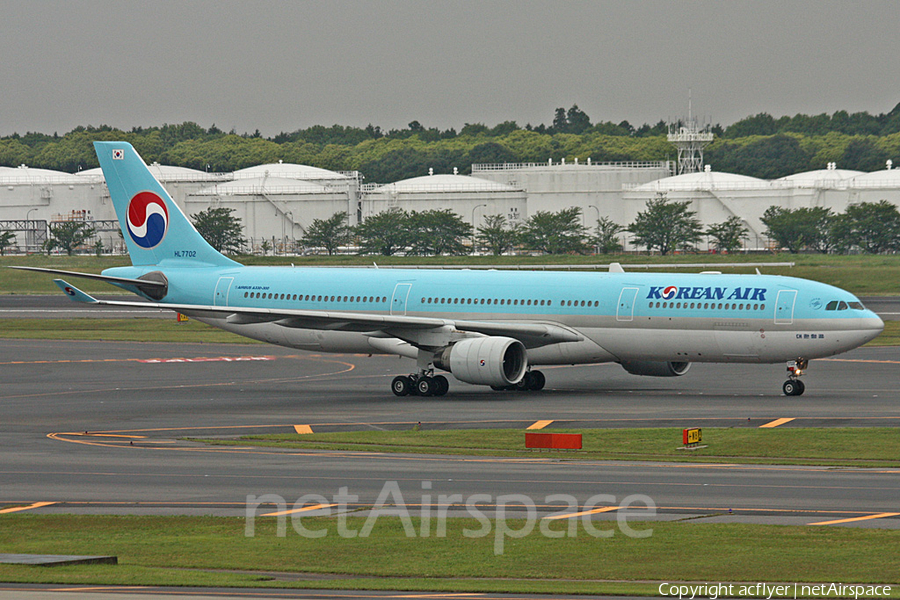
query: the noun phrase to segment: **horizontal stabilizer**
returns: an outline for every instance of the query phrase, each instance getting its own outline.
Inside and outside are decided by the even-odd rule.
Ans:
[[[78,277],[107,282],[107,283],[133,285],[143,288],[147,288],[154,287],[163,288],[167,287],[167,283],[161,281],[157,281],[146,279],[137,279],[107,276],[98,274],[84,273],[53,269],[36,267],[16,266],[10,266],[9,268],[60,275],[70,277]]]
[[[61,279],[54,279],[53,282],[74,301],[79,302],[96,304],[100,302],[96,299]]]

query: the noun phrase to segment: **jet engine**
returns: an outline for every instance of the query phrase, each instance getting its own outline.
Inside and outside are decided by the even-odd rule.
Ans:
[[[687,373],[691,366],[690,362],[641,361],[622,361],[621,364],[624,369],[632,374],[645,376],[662,377],[672,377],[681,376]]]
[[[433,362],[436,367],[448,371],[461,381],[473,384],[481,384],[502,387],[513,385],[523,379],[527,366],[527,355],[524,345],[517,340],[506,337],[493,336],[466,339],[444,348],[436,353]]]

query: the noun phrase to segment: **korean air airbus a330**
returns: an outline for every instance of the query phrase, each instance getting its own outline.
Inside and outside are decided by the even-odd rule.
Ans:
[[[201,237],[128,142],[94,142],[133,266],[108,269],[101,275],[87,275],[140,295],[153,306],[177,311],[215,327],[274,344],[319,352],[395,354],[417,360],[416,372],[393,378],[394,394],[445,395],[449,380],[435,371],[446,371],[460,381],[503,389],[539,390],[545,383],[539,365],[617,362],[632,374],[667,377],[684,375],[692,362],[755,363],[788,362],[788,379],[782,387],[786,395],[802,395],[805,385],[798,379],[810,360],[851,350],[878,336],[884,323],[848,292],[829,285],[791,277],[756,275],[625,273],[619,268],[608,273],[264,267],[246,267],[218,253]],[[146,302],[99,301],[60,279],[54,281],[74,300],[109,306],[149,306]],[[85,275],[43,269],[60,275]]]

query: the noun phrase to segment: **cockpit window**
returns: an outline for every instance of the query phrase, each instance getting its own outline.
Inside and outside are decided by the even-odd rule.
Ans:
[[[829,302],[826,306],[826,310],[831,311],[840,311],[847,310],[851,308],[857,310],[866,310],[860,301],[853,301],[849,302],[833,300]]]

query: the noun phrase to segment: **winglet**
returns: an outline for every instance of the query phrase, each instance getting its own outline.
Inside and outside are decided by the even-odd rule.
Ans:
[[[623,268],[620,263],[616,262],[614,262],[609,264],[609,272],[612,273],[623,273],[625,272]]]
[[[53,279],[55,284],[74,301],[86,303],[98,303],[98,300],[89,295],[61,279]]]

